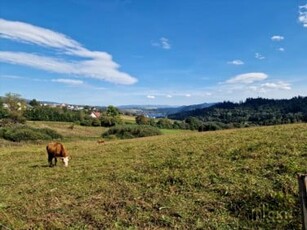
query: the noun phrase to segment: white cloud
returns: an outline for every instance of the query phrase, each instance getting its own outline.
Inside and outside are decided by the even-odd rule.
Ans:
[[[250,86],[246,89],[248,90],[256,93],[266,93],[266,91],[263,87],[255,86]]]
[[[235,60],[227,62],[229,64],[238,65],[242,65],[245,63],[243,61],[239,60]]]
[[[253,83],[257,81],[261,81],[267,78],[268,76],[267,74],[263,73],[248,73],[244,74],[238,75],[226,81],[226,83],[234,84],[238,83],[249,84]]]
[[[168,39],[164,37],[163,37],[161,38],[160,39],[161,45],[163,49],[170,49],[171,47],[171,46]]]
[[[270,82],[262,84],[261,86],[265,88],[275,89],[286,90],[291,90],[291,85],[288,83],[281,81],[274,83]]]
[[[299,14],[298,21],[303,24],[303,27],[307,28],[307,4],[305,5],[299,6]]]
[[[164,49],[171,49],[171,46],[168,38],[162,37],[159,39],[159,42],[154,42],[150,43],[153,45],[151,46],[160,47]]]
[[[166,95],[167,98],[172,98],[172,95]]]
[[[0,78],[13,79],[23,79],[25,78],[20,76],[14,75],[0,75]]]
[[[53,82],[62,83],[75,86],[80,85],[82,85],[84,82],[81,80],[65,79],[52,79],[51,81]]]
[[[16,21],[11,21],[0,19],[0,37],[18,41],[21,42],[32,43],[38,45],[47,47],[60,48],[71,48],[75,49],[81,47],[79,43],[69,38],[63,34],[58,33],[51,30],[39,27],[34,26],[30,24],[25,23]]]
[[[83,58],[85,60],[75,61],[69,61],[67,56],[61,59],[55,58],[50,56],[46,56],[28,53],[19,52],[1,51],[0,54],[0,61],[13,64],[23,65],[51,72],[69,74],[76,74],[85,77],[93,78],[119,84],[134,84],[138,79],[118,70],[120,66],[112,60],[112,56],[106,52],[98,51],[91,51],[83,47],[76,41],[63,34],[46,29],[21,22],[9,21],[0,18],[0,38],[4,38],[20,42],[32,44],[49,48],[56,49],[56,51],[60,51],[62,55],[66,55]]]
[[[278,51],[283,52],[285,51],[285,49],[281,47],[277,49]]]
[[[272,36],[271,39],[273,41],[280,41],[284,40],[284,37],[279,35],[274,35],[276,36]]]
[[[147,95],[147,98],[150,99],[155,99],[155,96],[153,95]]]
[[[253,92],[258,93],[264,94],[265,93],[270,93],[277,92],[281,90],[283,91],[286,90],[288,91],[292,89],[290,84],[282,81],[277,81],[279,82],[269,82],[258,85],[253,85],[248,87],[247,89]]]
[[[191,97],[191,94],[185,94],[185,97]]]
[[[265,59],[265,57],[259,53],[255,53],[255,57],[256,59],[261,60]]]

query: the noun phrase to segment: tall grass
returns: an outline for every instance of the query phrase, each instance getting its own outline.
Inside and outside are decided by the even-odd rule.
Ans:
[[[300,229],[300,215],[296,176],[296,172],[307,172],[307,125],[303,124],[289,125],[200,133],[193,132],[142,138],[138,139],[107,142],[101,146],[93,140],[81,139],[77,141],[68,140],[64,143],[73,158],[68,168],[59,166],[49,169],[44,144],[0,145],[0,156],[1,160],[0,175],[0,223],[4,226],[15,229],[153,229]]]

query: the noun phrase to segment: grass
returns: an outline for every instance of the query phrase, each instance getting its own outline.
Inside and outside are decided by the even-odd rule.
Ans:
[[[71,122],[57,122],[27,121],[27,125],[38,128],[49,128],[54,130],[63,135],[64,139],[73,141],[74,140],[79,140],[96,139],[100,137],[103,132],[107,130],[107,128],[101,127],[95,127],[89,126],[91,127],[85,126],[75,125]]]
[[[89,127],[75,127],[72,134],[65,129],[65,125],[53,124],[46,124],[56,128],[58,132],[67,137],[63,142],[73,158],[68,168],[60,166],[52,168],[47,167],[46,143],[24,143],[18,144],[6,142],[0,146],[1,167],[0,172],[0,225],[15,229],[229,229],[300,229],[300,212],[298,200],[296,173],[307,171],[307,124],[301,124],[242,129],[200,133],[190,132],[128,140],[106,142],[99,145],[94,139],[96,131]],[[82,137],[90,132],[92,139]],[[36,127],[44,124],[36,122]]]
[[[136,117],[136,116],[121,115],[121,117],[120,115],[121,119],[125,122],[123,123],[132,124],[136,124],[136,119],[135,121]]]
[[[167,135],[172,134],[179,134],[188,133],[192,133],[192,131],[190,130],[172,129],[160,129],[163,134],[169,134]]]

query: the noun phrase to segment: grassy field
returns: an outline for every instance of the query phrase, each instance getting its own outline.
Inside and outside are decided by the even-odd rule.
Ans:
[[[307,124],[300,124],[240,129],[201,133],[191,132],[166,133],[160,136],[128,140],[116,140],[100,144],[96,143],[103,129],[76,126],[71,130],[68,123],[48,123],[34,122],[30,125],[51,127],[65,136],[64,143],[73,158],[67,168],[61,165],[52,168],[48,167],[45,147],[47,143],[26,143],[16,144],[2,141],[0,145],[0,229],[42,229],[301,229],[296,172],[307,173]]]
[[[102,127],[83,126],[77,125],[72,124],[74,123],[66,122],[50,122],[32,121],[28,121],[27,124],[28,125],[32,127],[41,128],[49,128],[54,130],[61,134],[62,134],[66,141],[67,140],[71,140],[69,141],[78,140],[76,141],[85,140],[96,139],[100,137],[103,132],[107,130],[106,128]]]

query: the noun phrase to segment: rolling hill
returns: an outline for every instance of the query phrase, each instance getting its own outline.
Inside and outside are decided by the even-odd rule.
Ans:
[[[218,103],[208,108],[197,109],[190,111],[185,111],[169,115],[168,117],[172,119],[183,120],[189,117],[196,117],[205,122],[220,122],[226,124],[232,123],[236,124],[269,125],[307,121],[307,97],[298,96],[291,99],[283,99],[279,100],[275,99],[255,98],[249,98],[244,102],[239,103],[227,102]]]
[[[64,136],[64,144],[72,157],[67,169],[59,165],[53,168],[48,167],[45,142],[27,143],[13,143],[4,141],[0,143],[1,168],[0,187],[0,223],[3,228],[18,229],[261,229],[301,229],[301,224],[296,173],[306,173],[307,165],[307,124],[298,124],[227,130],[203,133],[193,132],[180,132],[159,136],[119,141],[108,141],[103,144],[97,144],[100,128],[76,127],[72,130],[68,129],[69,123],[31,122],[34,127],[53,127]]]

